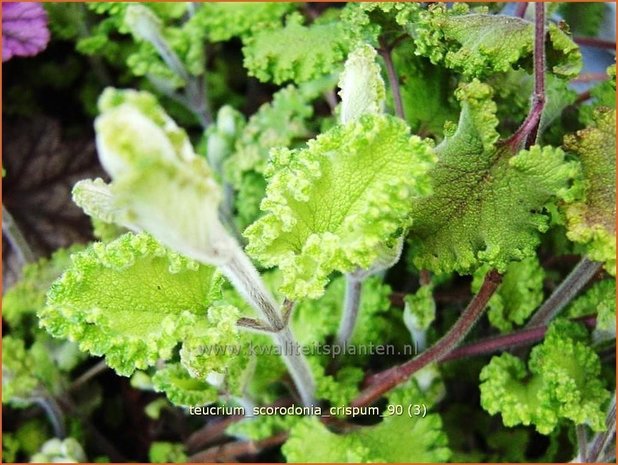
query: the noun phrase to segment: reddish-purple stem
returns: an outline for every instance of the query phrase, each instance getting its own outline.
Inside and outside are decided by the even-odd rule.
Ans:
[[[507,349],[520,347],[528,345],[543,339],[548,327],[545,325],[517,331],[508,334],[496,336],[485,339],[459,347],[442,359],[443,362],[474,356],[487,354]],[[574,320],[582,323],[591,328],[596,327],[596,316],[588,316]]]
[[[399,83],[399,79],[396,72],[392,58],[392,45],[388,45],[384,39],[380,37],[380,49],[377,49],[384,61],[395,107],[395,112],[398,117],[405,120],[405,117]]]
[[[573,39],[575,43],[581,45],[599,48],[614,50],[616,49],[616,45],[615,41],[608,41],[592,37],[574,37]]]
[[[351,404],[353,406],[359,406],[370,405],[391,389],[404,382],[417,371],[429,364],[444,359],[466,336],[481,316],[490,298],[495,292],[502,280],[502,275],[495,270],[491,270],[487,274],[479,291],[471,301],[458,320],[448,332],[430,348],[407,362],[386,371],[383,376],[379,376],[377,382],[365,388]]]
[[[519,3],[518,3],[514,14],[515,16],[520,18],[524,18],[526,12],[528,7],[528,2],[521,2]]]
[[[506,144],[514,150],[518,150],[522,148],[522,143],[526,149],[534,144],[536,140],[539,126],[545,103],[545,7],[543,3],[535,3],[535,25],[534,48],[534,90],[530,112],[516,133],[507,140]]]

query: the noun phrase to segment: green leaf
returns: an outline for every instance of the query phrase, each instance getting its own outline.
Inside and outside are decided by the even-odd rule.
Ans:
[[[340,22],[318,23],[304,27],[302,17],[298,14],[292,14],[287,17],[285,27],[271,30],[267,30],[259,32],[245,40],[243,50],[245,59],[244,64],[250,74],[263,82],[273,82],[278,85],[288,81],[300,83],[309,81],[338,71],[354,43]]]
[[[250,357],[247,352],[246,346],[250,341],[251,337],[248,333],[240,331],[236,324],[240,316],[238,309],[231,305],[220,303],[209,309],[207,320],[208,324],[196,327],[186,339],[180,353],[182,364],[194,378],[206,380],[217,386],[224,392],[241,393],[243,389],[244,376],[246,372]],[[233,348],[237,348],[239,353],[227,352]]]
[[[435,319],[436,309],[436,304],[433,295],[433,285],[423,285],[413,294],[407,294],[404,298],[405,305],[404,312],[404,320],[408,329],[414,328],[415,331],[418,330],[424,331],[428,329]]]
[[[154,390],[158,392],[164,392],[169,400],[175,405],[185,407],[192,407],[210,404],[216,401],[219,397],[217,389],[210,384],[206,382],[191,376],[183,366],[179,364],[168,364],[163,368],[157,370],[152,379]]]
[[[158,441],[156,441],[151,443],[148,455],[150,463],[186,463],[188,458],[184,450],[184,445],[181,443],[177,443]]]
[[[205,324],[210,305],[219,298],[222,278],[212,267],[201,265],[168,250],[148,235],[128,233],[109,244],[95,243],[86,250],[73,256],[71,266],[49,291],[47,306],[39,314],[41,325],[54,336],[78,342],[80,348],[95,355],[105,355],[108,365],[123,375],[129,375],[136,369],[153,365],[160,359],[169,359],[175,346],[186,338],[200,323]]]
[[[615,337],[616,331],[616,281],[612,279],[606,279],[593,284],[585,293],[576,299],[567,307],[566,314],[570,317],[576,317],[587,316],[593,314],[597,314],[597,320],[596,329],[601,331],[608,332]]]
[[[288,462],[363,463],[368,462],[446,462],[451,455],[446,436],[442,430],[442,422],[438,414],[428,414],[424,417],[410,417],[406,414],[402,415],[385,416],[382,422],[374,426],[361,427],[346,434],[337,434],[330,431],[316,417],[304,418],[291,428],[289,438],[282,450]],[[391,394],[390,399],[391,405],[406,405],[418,403],[423,396],[417,388]]]
[[[412,246],[415,266],[420,269],[424,268],[437,272],[450,272],[469,273],[484,263],[503,272],[509,262],[532,255],[539,242],[539,233],[548,230],[548,218],[542,209],[548,204],[567,195],[571,180],[577,172],[578,164],[565,161],[564,153],[559,149],[537,146],[515,153],[506,144],[498,142],[496,107],[492,99],[492,88],[475,80],[460,86],[456,94],[462,105],[458,126],[435,148],[439,160],[429,173],[433,183],[433,194],[413,203],[413,223],[409,238]]]
[[[232,155],[225,161],[224,168],[226,177],[237,189],[241,185],[243,175],[252,171],[263,173],[267,163],[269,150],[274,147],[289,146],[294,140],[307,138],[310,133],[307,122],[313,115],[313,109],[310,103],[313,96],[307,95],[303,88],[290,85],[273,94],[272,102],[261,105],[258,110],[249,120],[236,139]]]
[[[413,2],[348,2],[342,12],[341,19],[347,29],[351,31],[353,36],[362,37],[362,40],[375,46],[379,46],[379,37],[388,42],[396,40],[405,32],[405,26],[416,21],[418,16],[418,12],[423,8],[419,3]]]
[[[586,424],[596,431],[605,431],[605,404],[611,395],[604,387],[600,378],[601,366],[599,356],[588,346],[589,338],[584,326],[567,321],[558,320],[550,326],[543,343],[537,346],[532,350],[527,370],[524,361],[508,353],[493,357],[490,363],[483,368],[480,376],[481,406],[491,414],[501,413],[504,425],[510,427],[519,424],[528,425],[533,424],[541,434],[550,434],[561,419],[568,419],[578,424]]]
[[[2,347],[3,351],[2,364],[3,373],[2,380],[2,404],[9,403],[16,407],[24,407],[29,405],[36,399],[46,395],[59,393],[63,387],[60,373],[44,344],[37,339],[28,349],[23,340],[9,335],[2,338]]]
[[[34,370],[34,363],[32,358],[25,347],[24,341],[10,336],[5,336],[2,340],[2,346],[4,354],[2,361],[3,374],[2,391],[2,403],[17,402],[27,403],[26,399],[32,396],[39,383],[37,377],[33,374]]]
[[[49,287],[62,273],[70,263],[70,255],[82,249],[82,245],[75,245],[68,249],[59,249],[49,258],[41,258],[37,262],[24,266],[21,279],[4,294],[2,300],[2,318],[9,325],[12,335],[23,335],[29,332],[33,325],[27,321],[35,316],[37,311],[44,306],[47,291]]]
[[[393,52],[393,59],[394,65],[398,72],[400,83],[400,91],[406,120],[410,125],[414,133],[432,136],[440,141],[443,137],[443,130],[445,122],[457,119],[458,111],[453,94],[456,82],[451,72],[445,68],[432,64],[426,57],[419,57],[409,53],[409,48],[401,44]],[[431,76],[430,80],[426,76]]]
[[[566,150],[575,153],[581,162],[583,178],[582,183],[584,198],[565,206],[567,221],[567,236],[570,240],[584,245],[588,257],[593,260],[603,262],[608,273],[614,276],[616,272],[616,231],[615,227],[616,215],[616,160],[616,109],[601,107],[594,112],[592,125],[566,137],[564,143]]]
[[[307,148],[299,150],[280,149],[272,152],[267,193],[260,208],[267,213],[244,231],[248,241],[247,252],[268,267],[278,266],[283,273],[282,292],[288,297],[295,299],[307,296],[313,298],[321,296],[329,274],[333,271],[347,272],[357,268],[367,269],[380,257],[380,247],[391,246],[410,224],[409,210],[415,199],[428,192],[426,173],[434,159],[429,144],[415,136],[410,137],[408,128],[401,120],[388,116],[365,115],[358,121],[336,127],[309,142]]]
[[[316,357],[309,359],[312,366],[312,370],[316,383],[316,398],[328,401],[331,406],[342,406],[349,405],[352,400],[359,394],[359,387],[364,377],[364,370],[360,368],[351,366],[345,366],[339,369],[334,375],[326,375],[326,368],[320,364]],[[333,358],[326,358],[325,367],[332,362]]]
[[[494,295],[490,299],[488,303],[489,310],[488,315],[491,324],[503,332],[509,332],[516,326],[522,325],[532,313],[543,301],[543,284],[545,273],[536,255],[508,265],[501,284]],[[485,274],[490,270],[485,266],[480,268],[475,272],[471,290],[476,293],[481,287]]]
[[[266,184],[264,173],[269,156],[269,152],[272,148],[290,146],[298,140],[306,140],[312,133],[308,123],[313,114],[312,100],[316,99],[316,92],[309,87],[311,83],[298,87],[290,85],[273,94],[272,101],[262,105],[251,117],[235,139],[232,152],[223,163],[224,178],[236,189],[235,205],[237,212],[237,219],[240,229],[244,229],[260,216],[259,204],[265,195]],[[319,88],[327,83],[320,83]]]
[[[415,40],[416,49],[414,53],[430,58],[433,64],[441,64],[462,73],[466,77],[484,77],[497,72],[504,72],[522,67],[526,69],[531,69],[534,37],[534,24],[516,17],[498,15],[470,14],[467,4],[457,4],[450,9],[444,4],[433,4],[425,11],[420,13],[418,22],[410,24],[409,28]],[[548,67],[555,74],[565,78],[576,77],[582,66],[582,60],[579,48],[566,33],[553,24],[548,24],[549,37],[547,55]]]
[[[241,2],[223,3],[201,3],[195,14],[190,21],[203,28],[209,41],[214,42],[227,41],[234,37],[246,37],[262,30],[275,28],[279,26],[284,15],[298,7],[293,3],[245,3]]]
[[[288,430],[294,425],[300,421],[302,421],[302,417],[294,415],[261,415],[247,418],[233,424],[226,429],[226,434],[238,437],[246,440],[257,441],[267,439],[277,434]]]

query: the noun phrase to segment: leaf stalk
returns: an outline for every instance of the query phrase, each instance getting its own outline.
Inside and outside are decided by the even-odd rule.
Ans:
[[[407,362],[388,370],[373,384],[364,389],[360,394],[350,405],[355,406],[362,406],[369,405],[377,400],[385,393],[407,380],[415,373],[429,364],[440,361],[446,357],[467,335],[481,316],[489,300],[502,282],[502,275],[495,270],[491,270],[486,275],[483,283],[479,291],[475,296],[450,330],[430,348]]]

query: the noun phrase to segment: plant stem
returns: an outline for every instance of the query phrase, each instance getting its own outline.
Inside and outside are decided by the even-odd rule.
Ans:
[[[438,362],[447,356],[465,337],[473,327],[483,312],[489,299],[495,292],[502,280],[502,275],[495,270],[491,270],[487,274],[479,291],[475,296],[450,330],[430,348],[407,362],[386,371],[385,375],[379,377],[377,382],[364,389],[360,394],[350,405],[359,406],[370,405],[391,389],[404,382],[416,372],[431,363]]]
[[[524,18],[528,7],[528,2],[520,2],[522,3],[518,3],[514,14],[515,16],[520,18]]]
[[[587,455],[588,442],[586,428],[585,430],[585,425],[576,425],[576,432],[578,447],[578,457],[581,462],[586,463],[588,462]]]
[[[204,129],[205,129],[211,124],[213,120],[209,104],[203,79],[203,76],[194,76],[190,74],[178,56],[168,43],[161,33],[157,32],[149,36],[148,40],[154,47],[157,51],[159,55],[169,68],[173,72],[185,82],[185,93],[183,97],[180,101],[184,102],[188,109],[192,111]]]
[[[497,351],[525,346],[533,343],[542,340],[548,328],[547,324],[533,328],[523,329],[507,334],[491,337],[474,342],[457,348],[442,359],[444,362],[473,356],[489,354]],[[596,316],[589,316],[573,320],[582,323],[591,328],[596,326]]]
[[[105,361],[106,360],[102,360],[90,368],[76,379],[71,384],[68,390],[71,391],[76,389],[80,387],[99,374],[107,370],[108,366]]]
[[[7,238],[12,247],[16,252],[22,265],[34,262],[36,258],[27,241],[7,208],[3,204],[2,211],[2,227],[3,233]]]
[[[219,445],[197,453],[188,458],[188,462],[193,463],[233,462],[237,462],[239,458],[250,454],[255,455],[261,452],[265,449],[279,445],[285,442],[288,436],[288,432],[282,432],[275,435],[259,441],[237,441]]]
[[[585,72],[587,73],[582,73],[570,82],[575,83],[587,83],[597,81],[604,81],[609,79],[609,78],[606,72]]]
[[[514,150],[520,150],[525,142],[524,148],[528,148],[534,144],[537,138],[539,126],[545,103],[545,69],[546,65],[545,52],[545,7],[543,3],[535,3],[535,25],[534,48],[534,90],[530,112],[515,134],[508,139],[506,143]]]
[[[315,382],[306,359],[300,350],[300,346],[295,340],[289,327],[284,321],[272,296],[265,286],[259,274],[247,256],[234,240],[233,247],[229,260],[220,265],[220,269],[240,293],[256,310],[261,317],[268,323],[271,336],[281,350],[282,356],[295,384],[303,403],[308,406],[315,404],[314,394],[315,390]]]
[[[395,107],[395,112],[398,117],[405,120],[405,116],[403,108],[402,99],[400,89],[399,81],[392,58],[392,47],[387,44],[383,38],[380,38],[380,49],[378,50],[384,61],[391,90]]]
[[[289,326],[287,326],[273,336],[281,349],[285,363],[292,377],[302,401],[305,406],[316,405],[316,400],[314,396],[315,390],[315,382],[306,359],[302,353],[300,344],[295,339]]]
[[[579,45],[581,45],[600,48],[612,50],[615,50],[617,44],[613,41],[608,41],[592,37],[574,37],[573,41]]]
[[[597,272],[601,268],[602,264],[597,262],[593,262],[584,256],[571,272],[554,291],[551,295],[535,313],[524,328],[531,328],[537,326],[548,324],[573,298],[589,281]]]
[[[343,346],[348,343],[352,336],[357,321],[362,290],[362,284],[363,280],[357,277],[352,273],[348,273],[346,276],[346,286],[344,302],[344,307],[336,339],[336,345]]]
[[[606,418],[606,431],[600,433],[596,435],[592,442],[592,447],[590,448],[590,452],[587,458],[593,463],[598,463],[603,456],[605,451],[615,438],[616,428],[616,395],[614,391]]]
[[[41,395],[37,396],[33,399],[45,412],[52,426],[54,432],[54,436],[63,440],[66,436],[66,433],[64,415],[60,407],[54,398],[50,395],[46,393],[42,393]]]

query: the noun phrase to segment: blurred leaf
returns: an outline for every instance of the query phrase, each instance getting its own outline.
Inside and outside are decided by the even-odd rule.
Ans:
[[[86,242],[92,238],[90,221],[71,200],[71,187],[80,179],[99,176],[103,174],[96,157],[94,139],[90,134],[72,138],[64,138],[59,122],[50,118],[40,116],[32,119],[4,121],[3,164],[6,174],[3,180],[3,204],[9,211],[36,255],[48,255],[58,248]],[[6,290],[19,273],[19,262],[14,259],[13,252],[3,238],[3,285]]]

